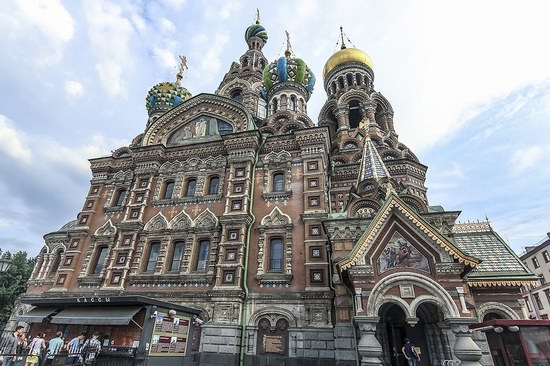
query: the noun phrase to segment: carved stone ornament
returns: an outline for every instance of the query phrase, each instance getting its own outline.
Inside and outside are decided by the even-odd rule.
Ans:
[[[116,234],[117,230],[110,219],[106,222],[106,223],[97,229],[95,233],[96,236],[112,236]]]
[[[166,230],[168,227],[168,223],[166,219],[163,214],[160,212],[156,215],[146,224],[144,229],[147,231],[159,231]]]

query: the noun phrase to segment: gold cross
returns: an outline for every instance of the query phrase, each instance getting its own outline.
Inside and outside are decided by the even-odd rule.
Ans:
[[[185,56],[180,55],[178,56],[180,61],[180,62],[177,75],[176,76],[176,84],[179,85],[183,77],[183,75],[186,69],[188,69],[187,64],[187,60]]]
[[[258,8],[256,10],[256,18],[255,22],[256,24],[260,24],[260,12]]]
[[[197,206],[195,206],[195,209],[194,207],[192,211],[196,217],[197,214],[200,210],[201,209]]]
[[[174,207],[172,207],[168,212],[169,215],[170,213],[170,217],[174,217],[174,216],[177,211],[178,210]]]

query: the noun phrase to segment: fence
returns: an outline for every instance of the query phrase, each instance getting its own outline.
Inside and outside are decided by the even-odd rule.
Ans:
[[[136,348],[126,347],[104,347],[93,362],[85,364],[80,354],[74,354],[62,353],[55,355],[52,359],[48,359],[44,351],[40,356],[38,366],[63,366],[67,365],[67,361],[72,357],[72,361],[71,365],[78,366],[89,365],[98,366],[135,366],[135,358]],[[12,358],[13,360],[11,366],[24,366],[27,360],[28,354],[26,350],[20,354],[3,354],[1,358],[6,359]]]

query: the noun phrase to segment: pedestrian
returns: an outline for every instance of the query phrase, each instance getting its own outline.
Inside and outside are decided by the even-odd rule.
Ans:
[[[81,352],[84,365],[93,365],[101,349],[101,344],[99,340],[98,341],[99,335],[97,331],[92,334],[92,338],[87,340],[82,348]]]
[[[17,360],[17,356],[16,356],[18,349],[20,337],[23,335],[23,331],[24,327],[22,326],[17,326],[12,334],[8,336],[4,344],[0,353],[2,354],[4,359],[3,366],[10,366],[14,365]]]
[[[420,355],[418,354],[416,349],[412,343],[411,343],[409,338],[405,338],[405,343],[402,348],[402,352],[407,360],[409,366],[416,366],[418,361],[420,361]]]
[[[32,341],[29,347],[29,350],[25,366],[31,366],[35,365],[39,362],[39,358],[42,350],[46,348],[44,337],[46,335],[42,333],[38,333],[36,337]]]
[[[64,342],[62,338],[63,334],[60,330],[56,333],[56,337],[51,339],[48,344],[48,347],[45,361],[44,366],[48,366],[52,364],[53,360],[63,347],[64,346]]]
[[[80,342],[86,337],[86,333],[84,332],[74,338],[67,344],[66,348],[68,352],[67,360],[66,361],[66,365],[73,365],[78,363],[80,355]]]

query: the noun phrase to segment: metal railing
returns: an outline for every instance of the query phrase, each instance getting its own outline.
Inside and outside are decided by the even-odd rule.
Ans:
[[[37,366],[63,366],[67,365],[82,366],[134,366],[136,349],[130,348],[123,350],[118,349],[115,351],[105,348],[105,351],[100,352],[94,360],[86,362],[83,358],[81,353],[71,354],[64,352],[55,355],[51,359],[44,351],[39,357],[39,361]],[[23,354],[3,354],[2,356],[4,360],[12,358],[12,364],[9,366],[24,366],[29,355],[26,350]],[[71,357],[72,358],[71,363],[67,363]]]
[[[458,366],[460,365],[460,361],[458,360],[445,360],[443,361],[442,362],[442,366]]]

